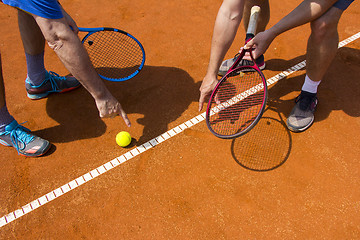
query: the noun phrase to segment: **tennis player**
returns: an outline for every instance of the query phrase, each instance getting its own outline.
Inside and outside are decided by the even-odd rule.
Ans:
[[[268,22],[270,17],[269,2],[268,0],[223,0],[222,4],[219,9],[216,19],[213,32],[210,55],[210,58],[206,75],[203,79],[200,89],[199,108],[199,112],[202,109],[205,99],[213,90],[218,82],[217,75],[224,75],[234,63],[238,55],[231,59],[223,61],[225,55],[233,42],[242,18],[244,18],[244,23],[245,29],[247,29],[251,8],[256,5],[260,7],[261,10],[258,21],[257,32],[264,31]],[[264,69],[265,67],[264,57],[261,55],[257,57],[256,62],[260,69]],[[249,61],[243,59],[238,65],[250,65],[245,61]]]
[[[300,94],[295,100],[295,105],[287,119],[287,126],[291,131],[300,132],[309,128],[312,124],[314,120],[314,112],[318,103],[317,93],[318,87],[335,56],[338,48],[339,39],[337,27],[343,12],[349,7],[353,0],[304,0],[291,12],[272,27],[266,31],[258,33],[245,47],[248,48],[255,47],[254,54],[255,58],[263,54],[267,49],[276,36],[286,31],[309,22],[311,27],[311,33],[308,40],[306,58],[307,67],[305,79]]]
[[[3,3],[17,9],[18,15],[19,28],[25,52],[27,67],[27,77],[25,81],[25,88],[30,99],[39,99],[47,97],[50,93],[57,93],[69,91],[79,87],[81,83],[92,96],[94,99],[99,112],[100,117],[113,117],[120,114],[126,123],[130,127],[130,122],[120,103],[115,98],[105,86],[103,81],[98,75],[92,65],[86,51],[83,47],[77,35],[78,28],[75,22],[66,12],[56,0],[2,0]],[[41,156],[51,147],[48,141],[36,136],[29,130],[18,124],[12,115],[8,111],[5,100],[5,92],[2,73],[0,79],[0,144],[7,146],[14,147],[21,155],[33,157]],[[51,71],[46,71],[44,64],[44,54],[45,40],[55,52],[64,65],[74,77],[63,77]]]

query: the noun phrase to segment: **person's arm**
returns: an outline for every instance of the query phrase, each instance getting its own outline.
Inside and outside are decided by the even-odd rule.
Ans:
[[[212,40],[211,47],[210,59],[206,75],[203,80],[202,84],[200,88],[199,111],[201,110],[206,97],[208,96],[215,87],[218,81],[217,76],[218,70],[225,55],[233,41],[235,37],[238,28],[241,21],[244,5],[244,0],[224,0],[220,8],[215,22]]]
[[[92,96],[94,99],[99,112],[100,117],[113,117],[120,115],[125,121],[126,125],[130,127],[131,123],[121,105],[115,97],[110,92],[105,85],[103,81],[96,72],[84,47],[78,37],[70,27],[67,19],[48,19],[33,15],[32,15],[40,28],[48,44],[55,52],[64,65]]]
[[[273,40],[279,35],[284,32],[302,25],[312,21],[316,19],[325,13],[337,0],[306,0],[301,3],[292,11],[272,27],[269,29],[256,35],[252,40],[248,42],[245,46],[246,49],[253,47],[255,48],[254,53],[254,58],[256,58],[265,52]]]

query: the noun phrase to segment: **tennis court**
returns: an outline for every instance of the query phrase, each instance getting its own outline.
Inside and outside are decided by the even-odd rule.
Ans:
[[[24,158],[12,149],[0,147],[1,174],[0,181],[0,239],[360,239],[360,143],[358,135],[360,131],[360,80],[360,3],[356,0],[343,15],[338,28],[342,45],[319,88],[319,102],[313,126],[303,133],[290,133],[284,124],[304,80],[306,44],[310,31],[308,24],[282,34],[274,41],[265,55],[267,67],[263,72],[270,82],[268,106],[260,122],[252,131],[240,138],[229,140],[218,139],[208,131],[202,112],[198,112],[199,88],[208,64],[213,26],[221,1],[210,0],[180,1],[128,0],[124,1],[62,0],[62,5],[81,27],[109,26],[127,31],[140,40],[146,50],[146,63],[141,73],[131,80],[119,83],[105,82],[114,96],[118,98],[133,124],[129,129],[120,117],[100,120],[94,101],[84,88],[38,101],[32,101],[26,97],[24,82],[26,75],[26,63],[17,23],[16,10],[0,4],[0,44],[8,109],[18,121],[38,135],[54,143],[50,153],[40,158]],[[301,1],[270,1],[271,15],[269,27],[273,25]],[[45,53],[46,68],[63,75],[69,74],[52,50],[47,46]],[[131,132],[133,143],[125,149],[116,145],[115,136],[121,130]],[[242,26],[226,57],[230,58],[243,43],[244,31]]]

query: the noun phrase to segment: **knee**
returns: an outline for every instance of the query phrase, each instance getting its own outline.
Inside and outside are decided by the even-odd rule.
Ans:
[[[311,33],[313,37],[319,41],[321,41],[326,38],[337,35],[337,27],[338,21],[335,20],[337,19],[332,19],[328,17],[324,16],[323,16],[310,23],[312,24],[311,25]]]
[[[59,38],[54,37],[54,38],[49,40],[47,39],[46,39],[49,46],[49,47],[55,51],[57,51],[61,49],[64,44],[64,42]]]
[[[66,29],[66,28],[60,25],[61,26],[51,26],[47,28],[43,32],[44,37],[48,44],[50,48],[56,51],[60,50],[64,45],[67,42],[69,42],[72,36],[70,35],[72,34],[70,29]]]
[[[224,0],[219,10],[225,17],[233,21],[237,21],[240,22],[242,17],[243,9],[243,5],[242,1],[236,1]]]

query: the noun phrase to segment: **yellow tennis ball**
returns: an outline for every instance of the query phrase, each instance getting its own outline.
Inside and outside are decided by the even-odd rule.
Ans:
[[[123,131],[119,132],[116,136],[116,142],[119,146],[124,147],[128,146],[131,142],[132,139],[130,134],[129,133],[125,131]]]

